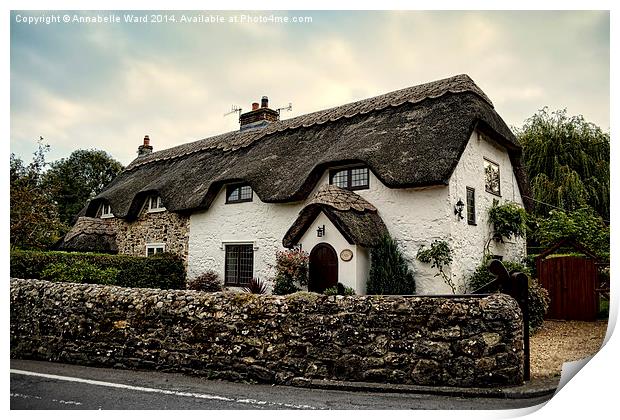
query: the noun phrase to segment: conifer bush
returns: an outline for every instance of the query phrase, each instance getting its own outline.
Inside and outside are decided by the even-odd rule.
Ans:
[[[381,239],[378,245],[371,249],[371,265],[367,287],[367,294],[384,295],[410,295],[416,293],[416,289],[414,276],[405,257],[395,241],[389,235],[385,235]]]

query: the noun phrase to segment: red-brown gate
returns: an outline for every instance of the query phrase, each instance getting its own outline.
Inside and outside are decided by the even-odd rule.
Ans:
[[[550,306],[546,317],[552,319],[581,320],[593,320],[597,318],[598,307],[597,294],[596,290],[598,286],[597,282],[598,274],[596,260],[591,258],[575,256],[565,256],[561,257],[541,258],[537,261],[537,271],[540,285],[549,291]]]

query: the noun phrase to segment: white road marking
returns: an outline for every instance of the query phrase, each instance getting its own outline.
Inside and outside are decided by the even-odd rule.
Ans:
[[[42,397],[34,395],[30,395],[17,393],[10,393],[10,397],[20,398],[27,399],[33,398],[35,399],[42,400]],[[81,402],[68,400],[68,401],[63,400],[51,399],[52,402],[57,402],[62,404],[71,405],[82,405],[82,403]]]
[[[294,409],[315,409],[317,408],[309,405],[302,405],[252,399],[248,398],[234,398],[211,394],[207,394],[169,390],[163,389],[136,386],[79,378],[55,375],[14,369],[10,369],[10,373],[19,375],[40,377],[64,381],[81,383],[98,386],[103,386],[112,388],[123,389],[145,392],[156,393],[185,397],[189,397],[201,399],[214,400],[255,405],[263,405],[277,406]]]

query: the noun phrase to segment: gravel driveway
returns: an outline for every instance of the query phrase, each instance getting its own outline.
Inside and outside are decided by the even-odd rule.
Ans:
[[[531,376],[533,378],[541,378],[559,376],[563,362],[578,360],[594,354],[600,349],[606,333],[607,321],[586,322],[582,321],[567,321],[545,320],[542,328],[530,338]]]

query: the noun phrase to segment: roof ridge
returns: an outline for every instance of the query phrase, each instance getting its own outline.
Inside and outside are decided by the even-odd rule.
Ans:
[[[317,125],[365,114],[374,111],[379,111],[389,107],[397,107],[407,102],[412,103],[418,103],[424,100],[438,98],[449,93],[456,94],[468,92],[476,94],[493,108],[492,102],[467,74],[458,75],[401,89],[330,108],[325,109],[272,123],[259,130],[233,131],[186,143],[136,158],[124,170],[130,171],[145,164],[172,159],[211,149],[218,149],[224,151],[232,151],[249,146],[258,140],[273,133]]]

